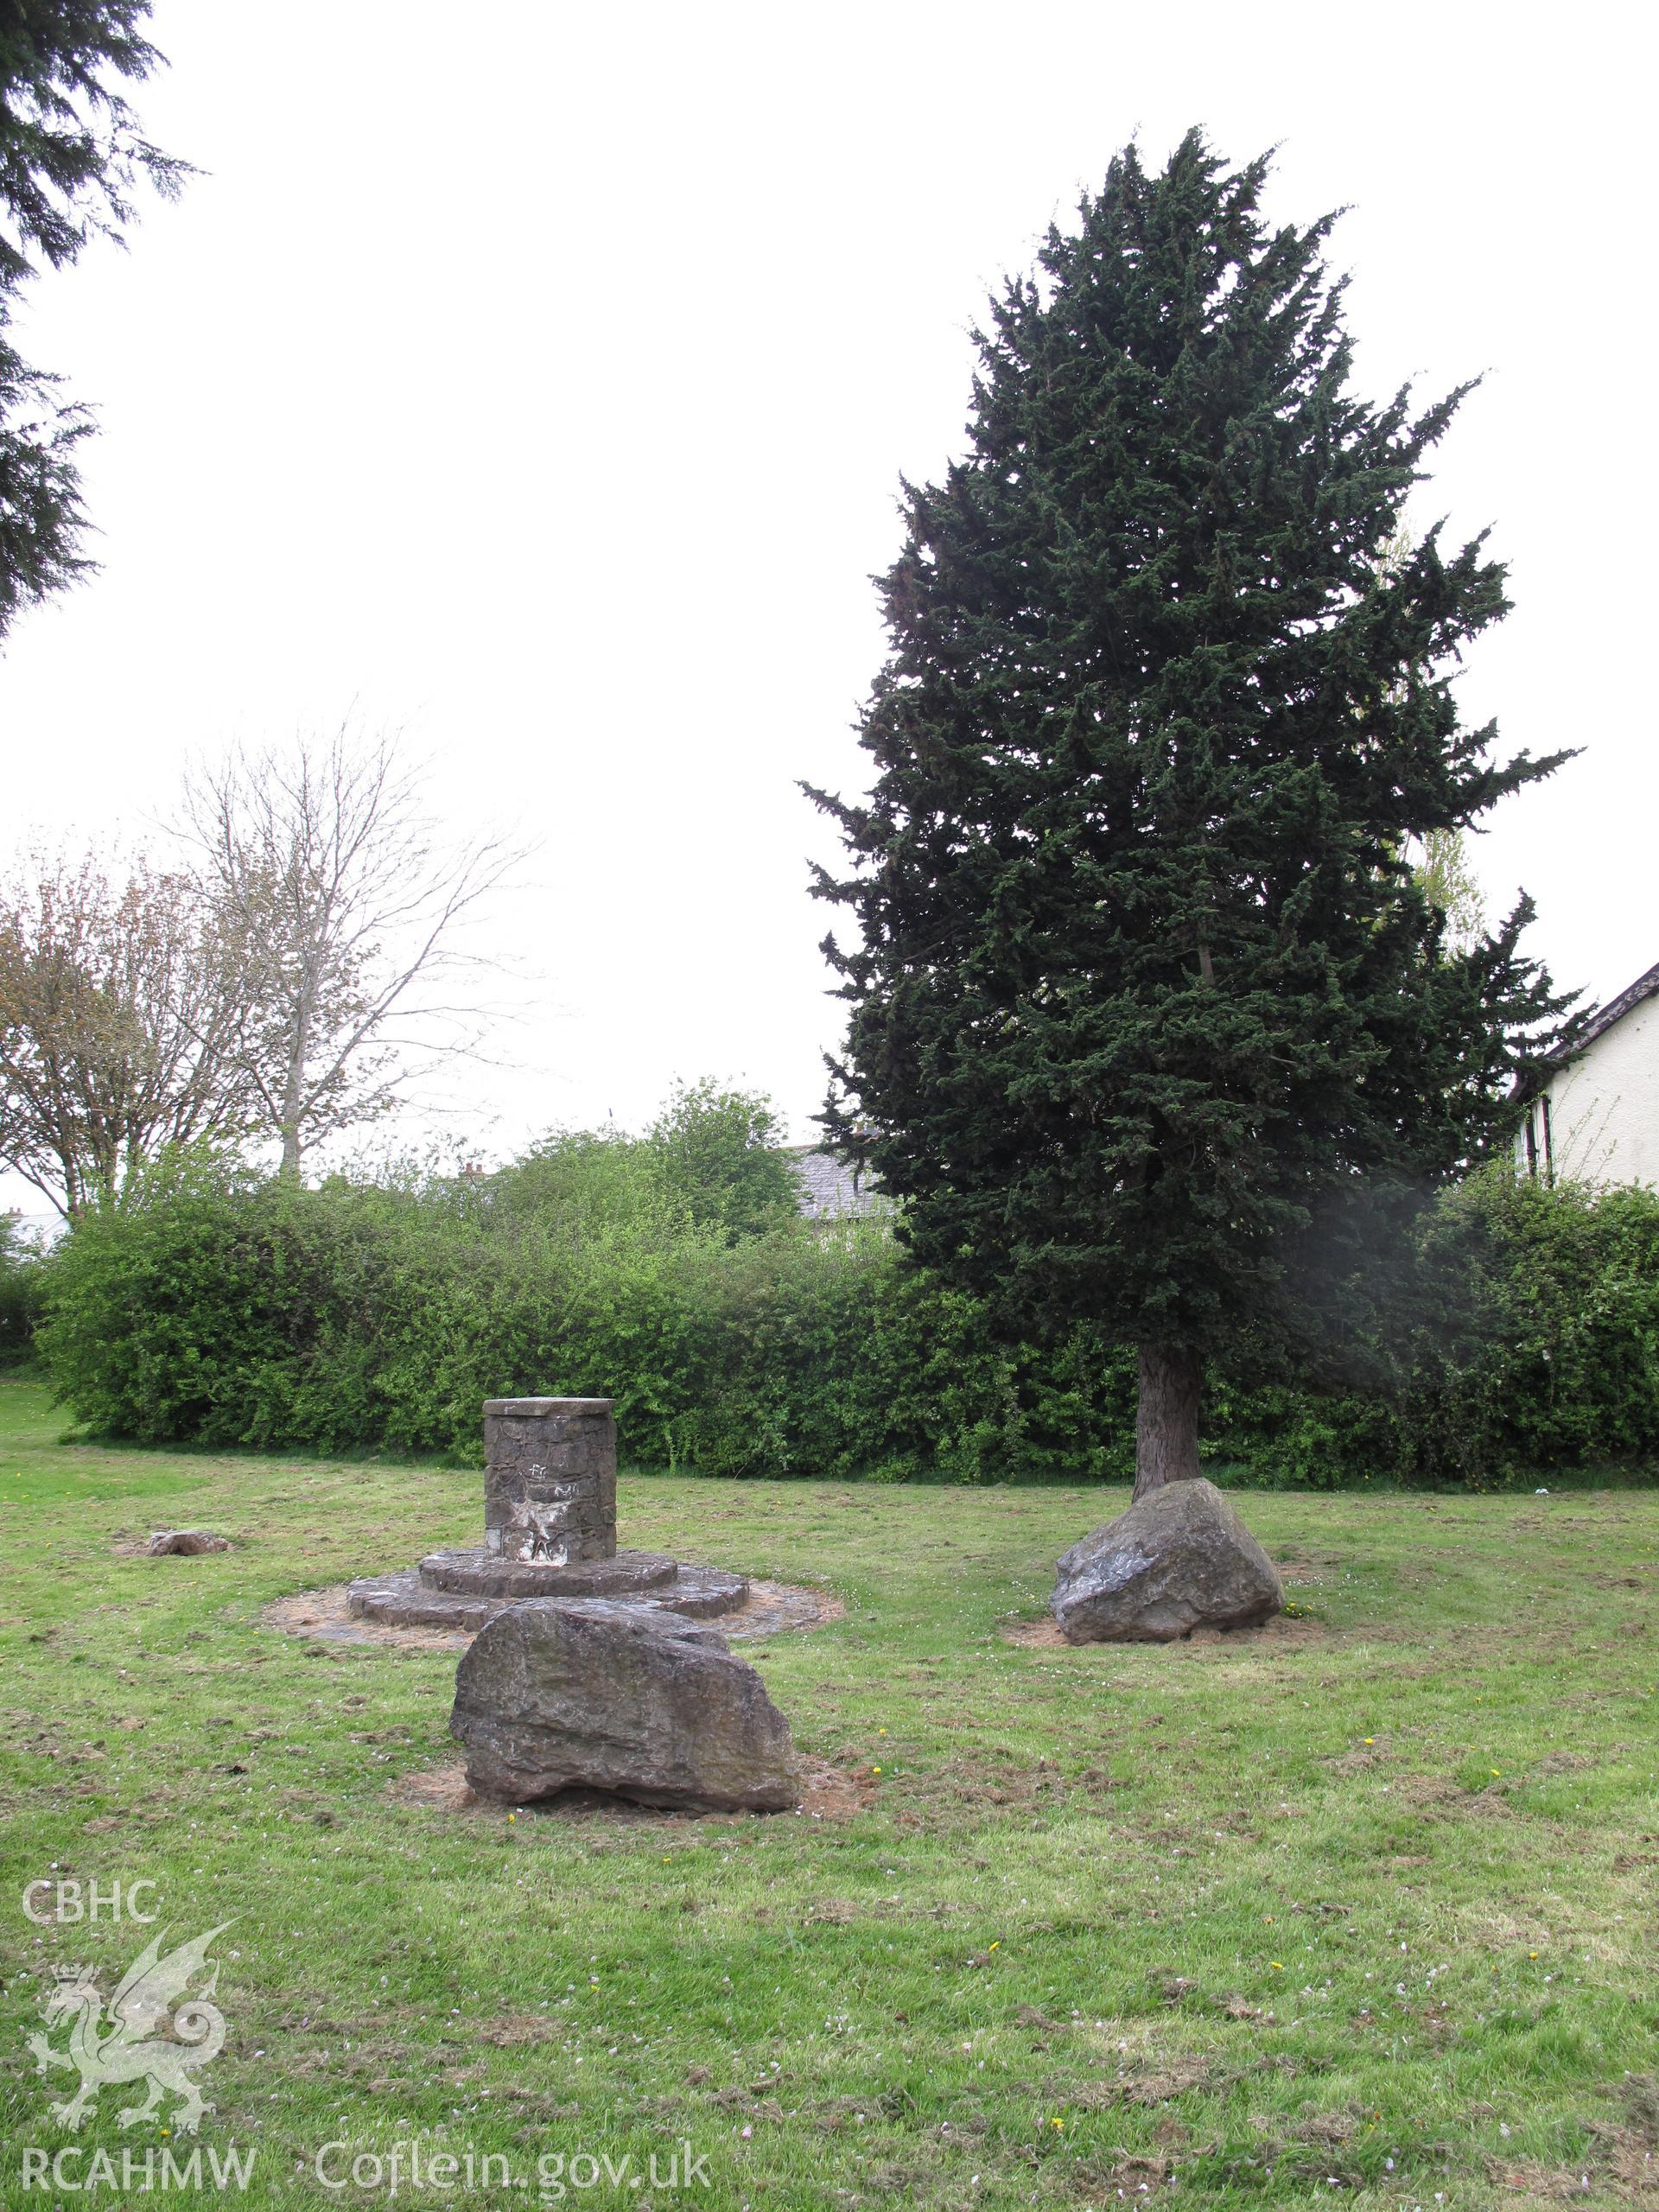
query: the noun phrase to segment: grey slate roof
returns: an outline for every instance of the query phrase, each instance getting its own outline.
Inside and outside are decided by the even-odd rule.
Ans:
[[[808,1218],[860,1217],[886,1209],[887,1203],[867,1173],[862,1174],[827,1150],[804,1149],[794,1153],[791,1162],[799,1186],[799,1211]]]
[[[1556,1066],[1563,1066],[1578,1058],[1586,1048],[1648,999],[1659,993],[1659,964],[1656,964],[1594,1013],[1573,1040],[1541,1056],[1517,1075],[1510,1095],[1518,1100],[1535,1096],[1547,1081],[1545,1071]]]
[[[1591,1016],[1586,1027],[1572,1046],[1548,1057],[1553,1059],[1574,1058],[1637,1007],[1659,991],[1659,964],[1655,965]]]

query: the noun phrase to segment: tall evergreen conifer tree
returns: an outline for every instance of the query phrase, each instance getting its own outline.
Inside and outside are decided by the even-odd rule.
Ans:
[[[892,648],[861,723],[876,780],[861,804],[811,794],[838,822],[854,867],[814,887],[853,913],[858,942],[825,941],[852,1012],[826,1124],[904,1203],[899,1232],[925,1264],[991,1298],[1013,1327],[1087,1319],[1140,1350],[1136,1492],[1195,1474],[1204,1360],[1241,1337],[1288,1344],[1314,1322],[1307,1268],[1382,1192],[1456,1174],[1502,1135],[1510,1077],[1527,1049],[1555,1033],[1564,1002],[1516,947],[1530,905],[1460,951],[1410,866],[1411,839],[1459,827],[1570,755],[1494,760],[1494,728],[1465,728],[1451,687],[1464,645],[1506,613],[1503,569],[1476,543],[1448,556],[1433,530],[1402,558],[1402,508],[1468,386],[1416,413],[1406,391],[1376,409],[1352,394],[1342,285],[1322,262],[1332,221],[1272,229],[1259,213],[1266,156],[1230,175],[1194,131],[1156,176],[1125,150],[1071,236],[1050,230],[1034,276],[1007,282],[981,333],[968,454],[936,486],[906,486],[906,543],[882,587]]]
[[[11,340],[16,296],[40,267],[62,268],[74,262],[93,237],[120,238],[134,214],[132,194],[141,177],[168,198],[175,195],[190,168],[145,141],[120,86],[148,78],[163,59],[143,35],[152,0],[0,0],[0,640],[22,608],[79,579],[92,565],[81,550],[86,528],[74,452],[92,425],[86,409],[58,397],[58,378],[25,362]]]

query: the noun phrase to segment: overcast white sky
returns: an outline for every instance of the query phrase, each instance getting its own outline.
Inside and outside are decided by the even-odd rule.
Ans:
[[[1377,397],[1412,377],[1425,395],[1484,370],[1415,518],[1493,529],[1517,607],[1472,664],[1465,697],[1516,746],[1589,747],[1554,784],[1508,804],[1476,855],[1495,906],[1524,881],[1542,909],[1535,942],[1562,978],[1607,996],[1659,957],[1651,909],[1656,785],[1648,666],[1654,535],[1649,35],[1645,10],[1444,4],[1374,10],[912,0],[823,8],[429,4],[429,0],[158,0],[153,36],[173,66],[138,97],[151,137],[204,169],[177,206],[150,205],[125,254],[102,249],[35,290],[22,343],[99,411],[84,467],[103,573],[18,626],[0,664],[4,843],[141,833],[193,750],[360,716],[408,728],[458,826],[499,819],[545,838],[532,887],[497,910],[493,936],[541,976],[510,1050],[518,1068],[474,1071],[466,1123],[493,1153],[553,1122],[645,1119],[675,1075],[720,1074],[771,1090],[805,1139],[840,1016],[816,949],[826,916],[805,894],[805,855],[827,838],[794,782],[860,783],[850,721],[883,650],[869,578],[897,550],[896,480],[935,472],[960,444],[981,302],[1134,133],[1156,162],[1193,121],[1231,158],[1280,144],[1270,212],[1300,220],[1338,203],[1361,386]]]

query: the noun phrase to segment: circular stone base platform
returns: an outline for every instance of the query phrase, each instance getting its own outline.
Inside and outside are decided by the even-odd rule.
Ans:
[[[497,1601],[473,1600],[481,1617],[475,1626],[452,1612],[431,1624],[397,1625],[354,1612],[346,1584],[297,1592],[272,1601],[263,1609],[262,1618],[267,1627],[323,1645],[340,1644],[458,1653],[467,1648]],[[824,1591],[754,1580],[744,1605],[719,1618],[719,1633],[731,1643],[761,1640],[785,1631],[799,1631],[844,1618],[843,1602]]]
[[[715,1618],[742,1608],[750,1592],[747,1578],[716,1568],[683,1565],[647,1554],[619,1554],[618,1560],[572,1569],[551,1570],[537,1562],[537,1583],[491,1592],[436,1587],[428,1578],[429,1565],[389,1575],[361,1578],[349,1584],[346,1600],[353,1616],[387,1625],[454,1630],[474,1634],[514,1605],[531,1597],[610,1598],[639,1611],[668,1611],[691,1618]],[[628,1559],[648,1560],[670,1570],[661,1580],[645,1585],[621,1583],[596,1587],[587,1579]],[[474,1555],[456,1553],[435,1556],[463,1559]]]
[[[421,1560],[417,1574],[429,1589],[469,1596],[500,1598],[513,1601],[543,1595],[575,1598],[624,1596],[672,1584],[680,1570],[673,1558],[639,1551],[620,1551],[607,1560],[556,1566],[548,1561],[505,1559],[482,1548],[437,1551]]]

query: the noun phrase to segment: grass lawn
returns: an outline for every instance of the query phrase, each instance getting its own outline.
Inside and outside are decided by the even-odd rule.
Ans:
[[[1113,2207],[1132,2200],[1423,2207],[1659,2202],[1655,1871],[1659,1863],[1659,1491],[1469,1498],[1249,1496],[1243,1503],[1307,1617],[1281,1633],[1159,1649],[1021,1647],[1005,1630],[1041,1615],[1058,1551],[1124,1503],[1122,1491],[978,1491],[624,1478],[623,1541],[835,1590],[844,1619],[747,1649],[807,1752],[869,1777],[871,1804],[846,1820],[436,1810],[398,1800],[397,1784],[448,1762],[452,1655],[305,1643],[261,1624],[267,1600],[477,1538],[480,1477],[424,1468],[149,1453],[67,1445],[41,1389],[0,1382],[5,1973],[3,2203],[137,2203],[155,2126],[117,2127],[132,2088],[108,2088],[79,2136],[48,2117],[74,2076],[37,2077],[25,2045],[55,1965],[95,1962],[105,1997],[152,1930],[124,1923],[34,1927],[20,1906],[28,1879],[150,1880],[174,1942],[233,1920],[216,1948],[229,2041],[201,2083],[214,2107],[200,2142],[257,2152],[248,2204],[385,2206],[389,2187],[325,2187],[357,2156],[411,2143],[463,2161],[451,2187],[401,2185],[397,2204],[703,2203],[734,2211],[868,2205]],[[72,2145],[133,2161],[139,2182],[81,2193],[25,2187],[24,2150]],[[156,1560],[118,1555],[122,1535],[200,1522],[235,1538],[230,1554]],[[689,2140],[707,2184],[640,2181]]]

